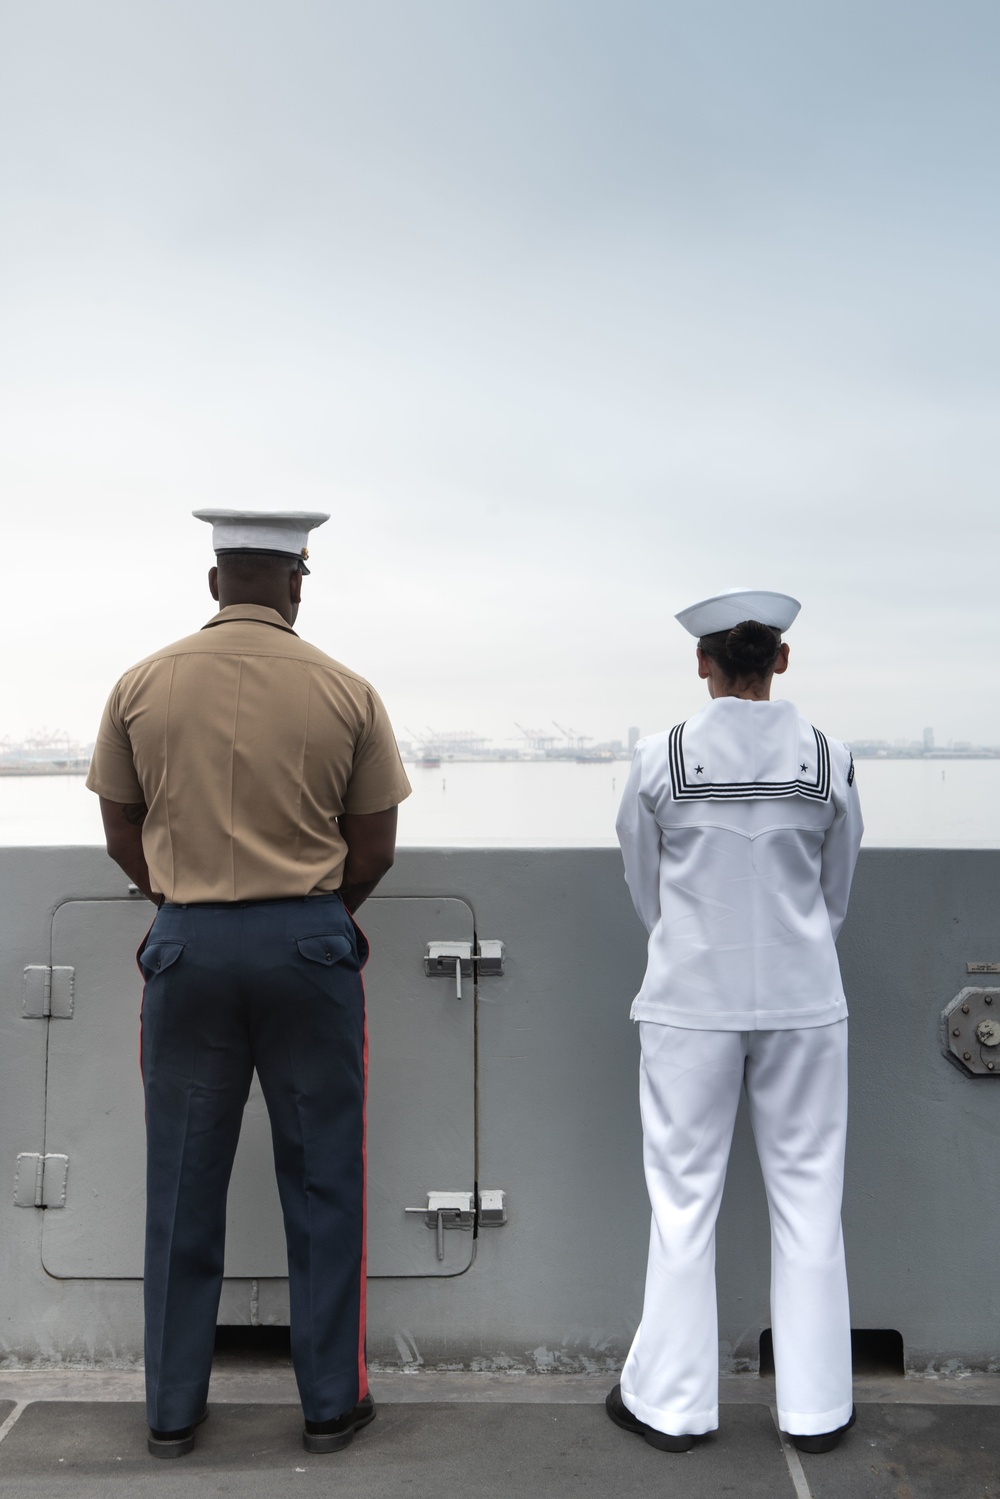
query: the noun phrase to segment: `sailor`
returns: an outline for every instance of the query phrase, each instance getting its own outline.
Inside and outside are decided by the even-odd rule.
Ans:
[[[697,641],[698,674],[707,682],[711,703],[687,722],[638,742],[616,822],[630,895],[648,934],[648,966],[630,1012],[641,1028],[640,1104],[652,1221],[642,1317],[621,1376],[605,1402],[611,1419],[664,1451],[683,1451],[718,1425],[718,1336],[715,1281],[715,1229],[741,1088],[745,1088],[771,1219],[771,1313],[779,1425],[804,1452],[827,1452],[853,1422],[850,1320],[841,1221],[847,1094],[847,1008],[834,944],[843,922],[863,828],[851,752],[809,724],[789,701],[770,701],[773,676],[786,672],[790,648],[781,640],[801,606],[787,594],[735,589],[702,601],[675,616]]]
[[[125,672],[109,696],[86,784],[100,796],[108,852],[159,910],[137,957],[145,979],[141,1029],[147,1141],[145,1356],[150,1453],[178,1457],[194,1448],[195,1428],[204,1419],[223,1271],[227,1188],[254,1068],[268,1107],[287,1244],[292,1356],[305,1419],[304,1444],[312,1453],[338,1450],[375,1416],[365,1364],[365,1097],[367,1054],[362,971],[369,947],[352,915],[393,863],[398,805],[410,790],[384,706],[369,683],[295,634],[310,531],[330,518],[324,513],[200,510],[195,517],[212,525],[216,558],[207,580],[220,609],[199,632],[164,648]]]

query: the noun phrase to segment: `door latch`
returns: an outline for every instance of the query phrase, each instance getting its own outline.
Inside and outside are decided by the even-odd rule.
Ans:
[[[424,959],[424,971],[429,976],[454,976],[456,985],[456,999],[463,998],[462,986],[463,975],[478,978],[503,975],[505,965],[505,950],[503,941],[491,940],[481,940],[473,950],[473,944],[466,942],[434,941],[428,943]]]
[[[436,1232],[438,1261],[444,1261],[444,1234],[446,1230],[471,1231],[474,1227],[499,1226],[507,1222],[505,1191],[501,1189],[491,1189],[479,1192],[478,1212],[474,1193],[466,1192],[428,1191],[426,1207],[404,1208],[406,1214],[423,1216],[427,1227]]]

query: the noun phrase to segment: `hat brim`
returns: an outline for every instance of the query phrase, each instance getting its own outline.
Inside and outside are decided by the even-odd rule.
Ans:
[[[783,632],[790,627],[801,608],[799,601],[788,595],[764,590],[732,590],[701,601],[678,613],[675,617],[688,633],[697,638],[727,630],[747,620],[755,620]]]

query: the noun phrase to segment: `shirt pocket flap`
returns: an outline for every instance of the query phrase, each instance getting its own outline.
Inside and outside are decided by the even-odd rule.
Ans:
[[[349,956],[353,957],[353,945],[350,938],[342,933],[335,935],[318,935],[297,939],[297,946],[302,956],[308,960],[327,966],[333,966]]]
[[[168,968],[178,960],[184,948],[184,943],[162,941],[148,944],[143,950],[139,959],[140,967],[147,978]]]

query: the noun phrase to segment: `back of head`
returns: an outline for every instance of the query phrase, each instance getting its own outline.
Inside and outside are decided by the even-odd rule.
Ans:
[[[781,630],[755,620],[745,620],[728,629],[703,636],[697,641],[701,651],[715,661],[729,681],[766,678],[773,670],[782,642]]]
[[[217,559],[219,600],[223,605],[252,604],[275,608],[286,605],[289,597],[289,578],[300,570],[298,562],[294,557],[274,553],[251,551],[236,551],[218,555]]]

